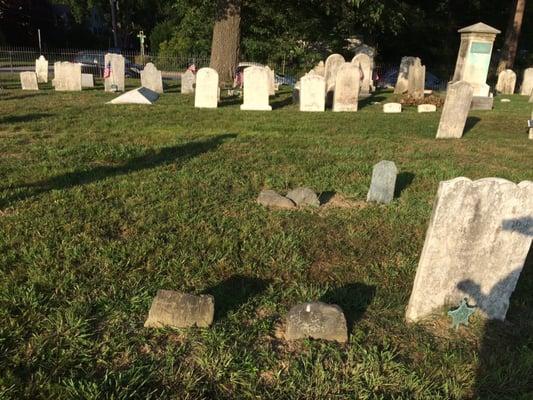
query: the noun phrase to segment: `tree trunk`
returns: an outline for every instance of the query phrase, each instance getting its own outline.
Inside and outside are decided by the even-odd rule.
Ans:
[[[505,40],[497,70],[499,74],[500,72],[513,67],[515,61],[520,33],[521,31],[525,8],[526,0],[515,0],[514,5],[514,11],[511,13],[506,33]]]
[[[116,23],[116,0],[109,0],[110,4],[111,12],[112,31],[113,35],[114,47],[117,48],[118,46],[117,21]]]
[[[210,67],[214,69],[218,72],[221,83],[228,83],[233,82],[235,71],[238,65],[240,53],[240,36],[241,6],[242,0],[218,0],[217,7],[217,14],[214,26],[211,53]]]

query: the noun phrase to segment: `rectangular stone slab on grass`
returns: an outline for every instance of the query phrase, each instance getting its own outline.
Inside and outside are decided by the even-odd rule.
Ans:
[[[348,338],[346,319],[342,310],[338,305],[331,305],[319,302],[301,304],[293,307],[289,312],[286,319],[286,327],[285,338],[290,341],[308,338],[328,340],[343,343],[347,342]]]
[[[367,202],[374,202],[386,204],[390,203],[394,198],[395,188],[398,170],[394,162],[390,161],[382,161],[374,166],[373,171],[370,189],[367,195]]]

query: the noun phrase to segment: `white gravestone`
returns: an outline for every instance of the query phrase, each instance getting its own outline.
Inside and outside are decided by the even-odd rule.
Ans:
[[[361,52],[352,59],[352,63],[357,63],[359,64],[363,74],[361,82],[361,88],[360,90],[361,94],[369,94],[372,90],[373,85],[372,82],[372,61],[369,56]]]
[[[510,297],[514,290],[532,244],[533,230],[533,182],[525,181],[517,185],[504,179],[490,178],[474,181],[463,177],[440,183],[437,196],[418,267],[406,315],[407,321],[418,321],[445,307],[456,307],[462,299],[467,298],[469,305],[475,305],[482,316],[491,319],[504,320],[508,309]]]
[[[320,61],[312,70],[314,73],[323,77],[325,77],[325,65],[323,61]]]
[[[26,71],[28,72],[21,72],[20,75],[21,86],[22,90],[39,90],[38,83],[37,75],[36,73],[31,71]]]
[[[109,77],[104,79],[104,86],[106,92],[114,92],[121,91],[121,92],[125,90],[125,60],[123,56],[119,54],[109,53],[105,55],[105,68],[111,68]]]
[[[141,78],[141,85],[157,93],[161,94],[164,92],[163,88],[162,73],[156,67],[153,63],[147,63],[143,70],[140,74]]]
[[[437,107],[435,106],[437,105],[429,104],[420,104],[422,105],[418,105],[417,109],[418,113],[429,113],[436,112]]]
[[[524,71],[524,74],[521,89],[521,95],[529,96],[533,94],[533,68],[529,68]]]
[[[217,108],[218,104],[219,82],[219,77],[217,71],[211,68],[202,68],[197,73],[196,78],[195,101],[195,108]]]
[[[195,85],[196,80],[196,76],[192,71],[188,70],[186,72],[181,75],[181,93],[184,94],[193,94],[195,91],[194,87]]]
[[[409,74],[409,70],[410,66],[417,64],[421,64],[420,58],[416,57],[402,57],[398,76],[397,81],[394,92],[396,94],[403,94],[408,91]]]
[[[339,69],[345,62],[344,56],[337,54],[332,54],[326,59],[325,66],[325,70],[324,74],[326,82],[326,102],[329,107],[333,101],[333,95],[335,88],[336,79],[337,73]]]
[[[107,103],[105,104],[142,104],[151,105],[159,98],[159,94],[152,90],[145,87],[141,87],[136,89],[128,91],[124,93]]]
[[[392,202],[394,198],[395,189],[398,170],[394,162],[384,160],[373,166],[373,170],[371,184],[367,197],[367,202],[375,202],[385,204]]]
[[[514,94],[515,89],[516,85],[517,77],[515,72],[509,69],[500,72],[496,86],[496,91],[500,93],[505,95],[509,95]]]
[[[81,64],[77,63],[63,62],[54,62],[54,79],[53,83],[56,91],[81,91],[82,89]]]
[[[92,74],[88,74],[82,73],[82,88],[93,88],[94,86],[94,78]]]
[[[300,111],[305,112],[321,112],[325,111],[325,78],[314,73],[310,73],[303,77],[300,82],[300,92],[299,97],[300,107]]]
[[[402,111],[402,104],[400,103],[387,103],[383,105],[383,112],[386,113],[401,113]]]
[[[48,62],[42,54],[38,59],[35,60],[35,71],[37,75],[37,79],[38,83],[47,83],[48,81],[48,70],[49,64]]]
[[[417,59],[414,64],[409,67],[408,84],[408,94],[417,99],[423,99],[424,95],[425,85],[425,77],[426,67],[422,65]]]
[[[441,116],[436,138],[462,138],[471,105],[473,96],[473,88],[469,83],[460,81],[453,84],[449,85],[445,102]]]
[[[358,64],[352,63],[344,63],[338,70],[336,78],[333,106],[333,111],[338,112],[354,112],[358,110],[358,102],[360,86],[360,69]]]
[[[273,109],[269,104],[269,98],[270,76],[268,71],[266,68],[257,66],[251,66],[244,69],[243,98],[243,103],[240,108],[241,110],[258,111],[269,111]]]
[[[274,96],[276,92],[275,75],[274,71],[267,66],[264,68],[267,70],[269,78],[269,96]]]

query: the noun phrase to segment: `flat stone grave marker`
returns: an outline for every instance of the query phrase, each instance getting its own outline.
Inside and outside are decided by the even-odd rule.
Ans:
[[[212,324],[214,317],[215,304],[213,296],[203,295],[198,296],[167,290],[159,290],[152,303],[149,314],[144,326],[148,328],[159,328],[163,327],[184,328],[195,327],[206,328]]]
[[[360,69],[358,64],[352,63],[344,63],[338,70],[337,72],[334,95],[333,106],[333,112],[356,112],[358,109],[358,105],[360,86]]]
[[[27,72],[21,72],[20,75],[21,86],[22,90],[39,90],[37,76],[38,75],[34,72],[30,71],[25,71]]]
[[[118,91],[123,92],[125,89],[125,58],[119,54],[109,53],[105,55],[105,69],[111,68],[107,78],[104,75],[104,86],[106,92],[116,92]]]
[[[93,88],[94,86],[94,78],[92,74],[88,74],[82,73],[82,77],[81,75],[82,81],[82,88]]]
[[[37,75],[37,79],[38,83],[47,83],[48,81],[48,72],[49,64],[45,57],[41,54],[39,58],[35,60],[35,71]]]
[[[140,104],[151,105],[159,98],[159,94],[145,87],[141,87],[124,93],[107,103],[108,104]]]
[[[286,327],[285,338],[290,341],[308,338],[319,339],[344,343],[348,341],[348,336],[346,319],[341,308],[335,305],[331,305],[319,302],[307,303],[294,306],[289,312],[286,319]]]
[[[163,87],[162,74],[156,67],[153,63],[147,63],[143,70],[140,74],[141,78],[141,84],[142,86],[151,90],[157,93],[162,94],[164,91]]]
[[[186,72],[181,75],[181,93],[184,94],[193,94],[195,91],[194,87],[196,80],[196,76],[192,71],[188,70]]]
[[[376,164],[373,168],[372,179],[370,189],[367,195],[367,202],[375,202],[385,204],[392,202],[394,198],[395,189],[398,170],[394,162],[385,160]]]
[[[474,181],[462,177],[440,183],[435,204],[423,248],[406,314],[407,321],[418,321],[448,306],[455,306],[465,297],[469,305],[476,306],[481,315],[489,319],[504,320],[508,309],[510,296],[514,291],[532,245],[533,229],[533,182],[525,181],[517,185],[504,179],[490,178]]]
[[[473,88],[468,82],[460,81],[453,84],[449,85],[445,102],[441,116],[436,138],[462,138],[473,97]]]
[[[533,90],[533,68],[529,68],[524,71],[524,74],[521,89],[521,95],[523,95],[528,96],[532,94]]]
[[[217,108],[218,104],[219,86],[219,77],[217,71],[211,68],[201,68],[197,73],[196,77],[195,100],[195,108]]]
[[[257,199],[257,203],[263,206],[284,209],[293,209],[297,206],[292,200],[279,194],[273,190],[264,190],[260,192],[260,193]]]
[[[270,80],[271,78],[267,69],[263,67],[255,66],[244,68],[243,99],[243,103],[240,108],[241,110],[254,111],[269,111],[273,109],[269,104],[269,94]]]
[[[387,103],[383,105],[383,112],[386,113],[401,113],[402,111],[402,104],[400,103]]]
[[[429,113],[436,112],[437,108],[436,105],[430,104],[420,104],[422,105],[418,105],[417,111],[419,112],[417,113]]]
[[[515,90],[516,83],[517,77],[515,72],[509,69],[500,72],[496,86],[496,91],[500,93],[505,95],[509,95],[514,94]]]
[[[316,193],[312,189],[305,187],[299,187],[288,192],[286,197],[294,202],[298,206],[303,206],[320,207],[320,201]]]
[[[309,73],[301,79],[299,93],[300,111],[305,112],[321,112],[325,111],[325,79],[321,76],[314,73]]]

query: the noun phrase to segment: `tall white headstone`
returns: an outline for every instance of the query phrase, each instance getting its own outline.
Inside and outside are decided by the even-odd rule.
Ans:
[[[77,63],[63,62],[54,62],[54,79],[53,83],[56,91],[82,91],[82,81],[81,64]]]
[[[37,75],[37,82],[40,83],[47,83],[48,81],[48,62],[42,54],[38,59],[35,60],[35,71]]]
[[[533,91],[533,68],[529,68],[524,71],[524,74],[521,89],[521,95],[529,96],[532,95]]]
[[[352,59],[352,63],[359,63],[363,75],[362,78],[360,92],[362,94],[369,94],[372,90],[373,85],[372,82],[372,61],[368,55],[361,52]]]
[[[217,108],[218,104],[219,82],[219,77],[217,71],[211,68],[202,68],[197,72],[196,79],[195,102],[195,108]]]
[[[262,111],[269,111],[273,109],[269,104],[269,98],[270,76],[268,71],[266,68],[257,66],[251,66],[244,69],[243,102],[241,106],[241,110]]]
[[[449,85],[446,98],[437,133],[437,138],[462,138],[468,115],[471,106],[473,95],[473,88],[469,83],[460,81],[453,84]]]
[[[300,111],[307,112],[321,112],[325,111],[325,78],[315,73],[309,73],[300,80],[300,92],[299,97],[300,107]]]
[[[163,93],[163,88],[162,73],[156,67],[153,63],[147,63],[143,70],[140,74],[141,76],[141,83],[142,87],[145,87],[159,94]]]
[[[105,68],[110,68],[110,72],[109,77],[104,79],[104,86],[106,92],[110,92],[125,91],[125,60],[123,56],[119,54],[109,53],[105,55]]]
[[[345,62],[344,56],[337,54],[332,54],[326,59],[325,66],[326,93],[326,102],[329,107],[333,101],[333,95],[335,88],[336,79],[337,73],[339,69]]]
[[[335,87],[333,106],[333,111],[338,112],[354,112],[358,110],[358,103],[360,84],[360,69],[358,64],[352,63],[344,63],[339,69],[337,73]]]

